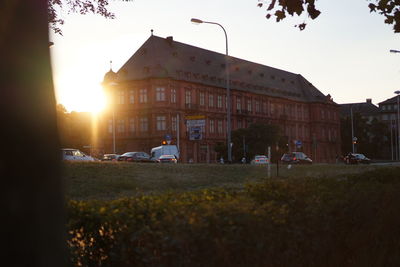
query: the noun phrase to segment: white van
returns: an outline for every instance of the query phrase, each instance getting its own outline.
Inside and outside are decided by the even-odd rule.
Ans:
[[[92,157],[85,154],[79,150],[78,149],[64,148],[65,149],[61,149],[62,157],[63,160],[82,161],[94,161],[96,160]]]
[[[152,160],[158,160],[161,155],[174,155],[179,161],[179,153],[178,149],[176,145],[160,145],[162,146],[155,147],[151,149],[151,154],[150,156]]]

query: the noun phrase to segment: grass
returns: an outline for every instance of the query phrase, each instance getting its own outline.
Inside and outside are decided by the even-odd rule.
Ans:
[[[65,184],[67,198],[78,200],[101,199],[115,199],[123,197],[136,196],[142,194],[157,194],[165,192],[180,192],[219,187],[241,190],[247,182],[259,182],[268,178],[266,166],[243,165],[197,164],[154,164],[99,162],[65,162],[63,175]],[[307,166],[293,166],[289,170],[286,165],[279,165],[279,176],[283,178],[310,177],[322,178],[327,177],[339,177],[383,167],[378,166],[332,165],[321,165]],[[271,177],[275,179],[277,174],[276,165],[271,165]]]

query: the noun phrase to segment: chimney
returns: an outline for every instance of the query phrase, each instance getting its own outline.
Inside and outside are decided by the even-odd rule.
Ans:
[[[168,36],[167,38],[166,36],[166,40],[171,46],[173,41],[173,36]]]
[[[366,100],[366,104],[367,103],[371,104],[372,103],[372,99],[371,98],[367,98]]]

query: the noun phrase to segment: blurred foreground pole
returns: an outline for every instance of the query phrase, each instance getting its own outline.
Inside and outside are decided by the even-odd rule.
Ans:
[[[55,102],[50,62],[47,16],[47,0],[0,0],[0,128],[0,176],[1,182],[0,201],[1,221],[0,234],[3,245],[0,253],[3,266],[39,266],[60,267],[65,266],[65,236],[63,195],[60,174],[59,146],[56,121]]]

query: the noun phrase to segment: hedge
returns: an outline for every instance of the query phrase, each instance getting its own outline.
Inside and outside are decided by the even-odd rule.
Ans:
[[[109,201],[69,201],[68,206],[68,244],[71,266],[276,266],[400,266],[400,168],[387,168],[341,178],[323,178],[271,179],[261,183],[248,184],[245,191],[236,191],[221,189],[212,189],[186,193],[169,193],[160,195],[135,197]]]

